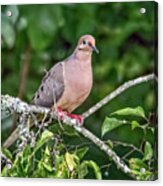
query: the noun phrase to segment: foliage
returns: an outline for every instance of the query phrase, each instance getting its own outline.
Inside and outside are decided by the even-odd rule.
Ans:
[[[156,3],[152,2],[126,2],[89,4],[68,4],[46,5],[12,5],[2,6],[2,12],[1,16],[2,30],[1,38],[2,58],[2,94],[9,94],[15,96],[19,96],[25,101],[30,102],[39,85],[44,72],[54,65],[55,63],[64,59],[71,54],[76,44],[79,37],[83,34],[91,34],[95,36],[97,48],[101,51],[99,55],[93,54],[93,64],[94,83],[92,91],[86,102],[74,112],[81,113],[97,102],[114,89],[127,80],[149,73],[154,71],[155,44],[157,43],[157,38],[153,37],[156,31],[155,8]],[[144,180],[155,179],[150,176],[158,173],[156,171],[157,155],[155,151],[155,147],[154,138],[157,134],[156,117],[156,106],[157,102],[152,82],[139,85],[135,87],[131,88],[94,114],[85,121],[85,127],[108,143],[116,152],[121,157],[128,153],[130,154],[125,160],[139,179]],[[119,170],[110,159],[86,139],[82,137],[76,132],[65,126],[63,132],[57,123],[55,127],[49,126],[46,131],[41,134],[37,137],[34,145],[29,143],[18,156],[13,153],[17,150],[17,146],[3,150],[4,154],[13,161],[13,167],[9,171],[5,166],[2,172],[3,176],[34,177],[80,178],[115,179],[132,179]],[[11,117],[2,121],[2,144],[9,135],[13,127],[13,118]],[[141,14],[139,10],[144,6],[146,9],[146,14]],[[12,11],[12,17],[5,16],[8,10]],[[140,172],[141,168],[145,168],[145,173]],[[25,68],[28,74],[23,73]],[[36,133],[37,128],[33,129]]]
[[[80,148],[74,151],[70,152],[65,152],[64,154],[60,154],[60,151],[56,152],[57,147],[58,148],[63,148],[62,144],[58,144],[58,147],[55,146],[55,148],[50,145],[50,142],[52,142],[52,139],[53,133],[47,130],[45,130],[42,134],[40,138],[37,142],[34,148],[29,145],[27,146],[19,153],[18,153],[13,163],[12,168],[8,170],[5,166],[2,172],[2,176],[21,177],[37,177],[60,178],[83,178],[88,174],[88,170],[90,167],[93,171],[96,179],[101,179],[101,174],[100,170],[98,166],[94,161],[88,160],[83,160],[83,158],[89,149],[86,147]],[[11,154],[8,150],[4,149],[3,148],[3,152],[8,158],[13,159]]]
[[[120,145],[123,145],[127,147],[132,147],[131,151],[127,152],[127,156],[126,154],[122,156],[123,159],[127,161],[133,173],[137,175],[137,179],[140,180],[148,180],[152,178],[153,171],[151,168],[151,163],[156,160],[153,159],[155,159],[152,145],[149,141],[146,141],[148,136],[150,132],[152,136],[152,139],[154,139],[154,135],[155,133],[154,129],[151,125],[150,121],[146,120],[145,112],[144,111],[142,107],[139,106],[135,108],[126,108],[119,110],[116,111],[109,115],[119,115],[124,117],[125,116],[130,116],[128,119],[124,118],[122,120],[115,118],[110,117],[106,117],[102,126],[102,131],[101,129],[102,136],[103,136],[109,132],[116,129],[116,128],[121,127],[121,130],[123,130],[124,125],[129,125],[132,131],[138,129],[138,128],[143,131],[143,135],[141,143],[141,145],[137,148],[134,146],[127,144],[126,144],[121,141]],[[110,146],[110,140],[108,144],[111,148],[114,148],[114,143],[116,146],[116,142],[112,141]],[[133,157],[132,155],[135,150],[139,155],[140,156]],[[142,119],[141,124],[139,118],[140,116]],[[134,121],[132,117],[132,116],[135,116]],[[142,145],[145,141],[144,148]]]
[[[40,137],[35,136],[36,143],[33,144],[33,140],[31,139],[26,146],[18,152],[14,159],[11,153],[8,149],[3,149],[3,153],[12,161],[14,162],[10,170],[7,166],[3,167],[2,176],[23,177],[37,177],[60,178],[85,178],[90,172],[91,168],[94,174],[94,178],[98,179],[102,179],[102,170],[96,162],[92,160],[88,160],[84,159],[86,155],[90,148],[86,142],[86,144],[74,145],[64,142],[68,136],[72,138],[75,137],[80,138],[79,134],[73,129],[66,126],[59,126],[63,124],[56,123],[47,129],[43,128],[43,132],[39,133]],[[131,132],[139,129],[143,131],[143,135],[139,145],[132,144],[121,141],[112,140],[112,141],[107,138],[106,143],[109,147],[115,151],[118,146],[124,146],[127,150],[121,157],[129,166],[133,174],[135,174],[138,180],[150,180],[154,177],[153,170],[155,170],[155,163],[156,159],[152,145],[153,141],[151,142],[148,141],[148,136],[151,135],[150,138],[154,139],[155,130],[150,121],[146,120],[145,112],[142,107],[139,106],[135,108],[125,108],[114,112],[109,115],[119,115],[123,117],[123,120],[116,117],[106,117],[106,118],[102,125],[101,131],[103,138],[108,133],[110,133],[114,130],[121,127],[121,130],[124,130],[125,125],[129,125]],[[110,166],[113,160],[109,159],[107,170],[107,172],[110,172]]]

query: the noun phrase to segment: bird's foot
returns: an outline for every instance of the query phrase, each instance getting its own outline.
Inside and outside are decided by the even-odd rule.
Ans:
[[[62,110],[59,106],[57,109],[58,118],[59,120],[63,120],[65,115],[67,115],[67,112]]]
[[[64,116],[67,116],[71,118],[72,119],[76,120],[77,124],[80,126],[82,126],[84,122],[84,118],[82,116],[74,114],[71,114],[65,111],[64,111],[59,107],[58,106],[57,111],[58,119],[60,120],[64,120]]]
[[[80,115],[72,114],[67,113],[69,114],[66,115],[72,119],[75,119],[79,125],[80,126],[82,126],[84,122],[84,117]]]

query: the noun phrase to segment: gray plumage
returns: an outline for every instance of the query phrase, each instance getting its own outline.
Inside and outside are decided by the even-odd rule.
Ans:
[[[49,107],[48,108],[52,106],[56,103],[58,102],[58,101],[61,97],[64,91],[63,71],[63,66],[61,62],[59,63],[58,63],[51,68],[49,72],[47,72],[47,73],[42,80],[41,84],[35,94],[32,101],[32,104],[41,106],[45,107]]]

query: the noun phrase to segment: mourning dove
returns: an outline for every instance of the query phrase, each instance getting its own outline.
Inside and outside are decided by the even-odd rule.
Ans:
[[[61,116],[65,114],[72,118],[74,118],[80,121],[80,123],[83,123],[83,119],[80,115],[70,114],[70,113],[83,103],[88,96],[91,90],[92,86],[92,67],[91,60],[92,52],[94,51],[98,53],[98,50],[95,45],[95,40],[93,36],[89,35],[83,35],[79,40],[76,48],[70,57],[56,64],[50,69],[42,80],[41,84],[33,97],[32,104],[36,105],[50,108],[52,107],[56,107],[58,112]]]
[[[94,51],[98,53],[98,50],[95,45],[95,39],[90,35],[83,35],[79,40],[77,46],[71,56],[64,60],[56,64],[47,72],[33,98],[32,104],[49,108],[56,108],[59,116],[62,118],[65,114],[70,117],[78,121],[78,123],[83,124],[83,117],[79,115],[71,114],[71,112],[75,110],[78,106],[82,104],[88,96],[91,90],[93,78],[92,77],[92,67],[91,60],[92,52]],[[18,137],[18,130],[16,129],[8,138],[2,146],[8,148]]]

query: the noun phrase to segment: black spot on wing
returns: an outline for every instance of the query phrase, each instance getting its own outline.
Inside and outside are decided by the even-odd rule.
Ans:
[[[44,88],[43,84],[40,89],[43,93]]]

